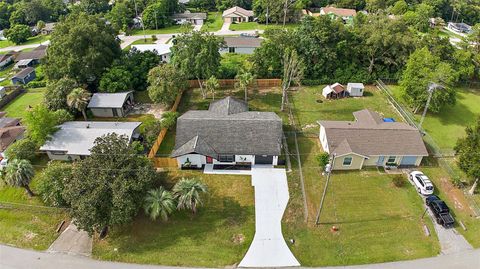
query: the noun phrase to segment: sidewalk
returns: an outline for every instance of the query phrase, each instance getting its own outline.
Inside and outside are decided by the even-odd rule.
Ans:
[[[87,232],[78,230],[73,221],[52,244],[48,249],[47,252],[54,253],[60,253],[90,257],[91,256],[93,243],[92,237],[89,236]]]

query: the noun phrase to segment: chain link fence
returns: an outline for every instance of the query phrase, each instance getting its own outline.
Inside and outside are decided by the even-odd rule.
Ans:
[[[453,168],[451,162],[447,161],[455,157],[455,151],[452,149],[441,149],[428,132],[427,132],[420,126],[418,124],[413,113],[396,100],[391,91],[385,82],[390,83],[395,83],[395,81],[380,79],[376,81],[378,90],[379,88],[387,97],[389,101],[403,118],[405,122],[419,130],[423,135],[423,139],[430,153],[437,161],[438,165],[446,171],[455,184],[465,191],[469,187],[464,184],[462,179],[464,175],[460,173]],[[480,216],[480,206],[471,195],[465,195],[465,196],[471,207],[476,217]]]

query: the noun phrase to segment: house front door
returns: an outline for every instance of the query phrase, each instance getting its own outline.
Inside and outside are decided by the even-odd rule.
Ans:
[[[209,156],[207,156],[206,159],[207,164],[212,164],[213,162],[213,158]]]
[[[378,157],[377,166],[383,166],[384,164],[384,162],[385,156],[380,156]]]

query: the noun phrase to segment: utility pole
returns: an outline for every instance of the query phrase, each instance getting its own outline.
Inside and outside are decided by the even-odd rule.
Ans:
[[[326,182],[323,193],[321,199],[319,207],[316,218],[316,220],[315,224],[318,225],[319,225],[321,211],[322,211],[327,189],[329,184],[331,173],[332,170],[334,165],[336,155],[335,152],[332,156],[331,161],[327,164],[325,168],[325,172],[327,173],[327,177]]]
[[[267,3],[266,12],[266,24],[268,27],[269,15],[269,7]]]
[[[443,89],[445,88],[441,85],[437,84],[433,82],[430,82],[427,90],[429,94],[427,100],[422,116],[418,127],[422,132],[421,128],[423,123],[429,106],[433,95],[434,91],[438,89]]]
[[[136,0],[132,0],[134,1],[135,10],[137,19],[139,19],[142,26],[144,38],[144,39],[146,43],[145,27],[144,28],[143,18],[140,19],[139,15],[138,14],[138,10]]]
[[[158,10],[154,9],[155,15],[155,22],[156,30],[158,30],[157,17],[157,11]]]

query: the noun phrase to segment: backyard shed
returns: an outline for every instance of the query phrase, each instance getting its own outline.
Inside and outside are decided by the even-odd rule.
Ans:
[[[323,96],[328,99],[336,99],[346,97],[347,95],[345,91],[344,86],[339,83],[334,83],[336,84],[328,85],[322,89],[322,94]]]
[[[94,93],[87,107],[93,112],[91,113],[96,117],[122,117],[126,116],[129,111],[133,106],[134,102],[133,95],[133,91],[118,93]]]
[[[348,83],[347,86],[347,91],[350,97],[351,96],[356,97],[363,96],[364,91],[364,87],[365,88],[363,83]]]
[[[13,84],[26,84],[35,79],[36,77],[35,69],[31,67],[27,67],[19,72],[13,76],[11,80]]]

